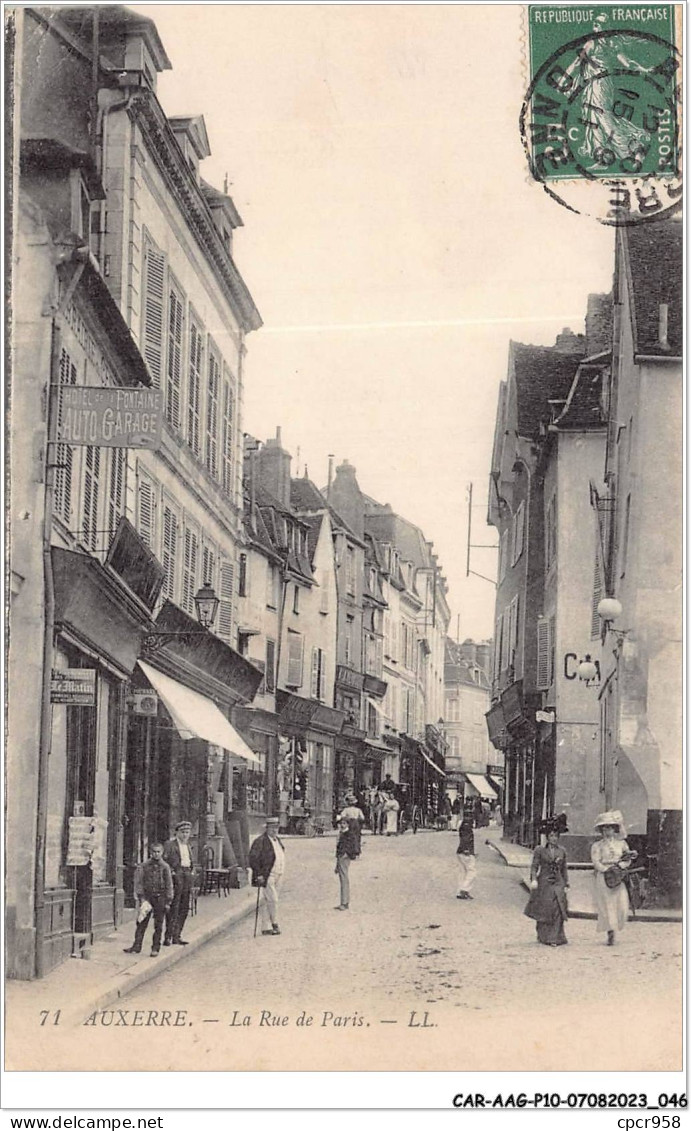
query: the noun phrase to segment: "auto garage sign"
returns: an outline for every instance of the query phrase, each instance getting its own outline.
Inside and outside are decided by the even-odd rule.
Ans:
[[[56,440],[63,444],[111,447],[157,449],[161,442],[163,423],[163,392],[158,389],[129,389],[108,387],[62,386]]]

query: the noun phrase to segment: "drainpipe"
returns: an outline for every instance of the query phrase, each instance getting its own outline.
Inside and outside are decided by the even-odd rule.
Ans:
[[[51,541],[55,466],[54,461],[57,442],[59,364],[61,340],[59,318],[73,294],[86,265],[89,249],[79,248],[72,257],[78,259],[76,269],[56,309],[52,310],[51,353],[47,402],[47,440],[44,482],[44,509],[42,547],[44,582],[44,617],[42,694],[40,723],[34,879],[35,957],[35,974],[40,979],[44,973],[42,938],[45,882],[45,849],[47,825],[48,778],[52,731],[51,681],[54,641],[55,604],[51,552]]]

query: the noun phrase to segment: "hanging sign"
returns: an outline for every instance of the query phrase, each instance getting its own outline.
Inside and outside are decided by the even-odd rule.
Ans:
[[[163,392],[159,389],[133,389],[106,387],[62,386],[56,439],[59,443],[80,446],[157,449],[161,444],[163,424]]]
[[[96,690],[96,669],[70,669],[61,670],[53,669],[51,675],[51,703],[85,706],[94,706]]]

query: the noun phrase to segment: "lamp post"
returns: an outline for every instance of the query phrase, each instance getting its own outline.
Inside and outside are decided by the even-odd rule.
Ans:
[[[205,582],[195,595],[194,600],[196,615],[201,628],[197,630],[158,630],[145,636],[143,640],[143,650],[150,653],[157,651],[172,640],[177,640],[184,644],[189,644],[195,637],[207,637],[214,624],[220,602],[209,582]]]

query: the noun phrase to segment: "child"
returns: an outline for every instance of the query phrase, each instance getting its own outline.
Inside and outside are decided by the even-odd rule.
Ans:
[[[465,814],[459,832],[459,843],[456,856],[459,870],[459,886],[457,898],[467,900],[473,898],[470,891],[476,876],[476,864],[474,848],[473,820],[471,814]]]
[[[351,860],[355,859],[360,855],[359,832],[359,822],[355,819],[350,820],[342,818],[339,822],[339,837],[336,849],[336,864],[335,873],[339,876],[340,884],[340,904],[334,909],[345,910],[349,909],[350,888],[349,883],[349,869]]]
[[[151,957],[159,955],[163,922],[173,900],[173,880],[170,866],[163,859],[163,844],[157,843],[151,846],[151,858],[135,870],[135,894],[139,902],[139,908],[133,946],[125,949],[125,953],[140,953],[145,933],[152,913],[154,917],[154,930]]]

